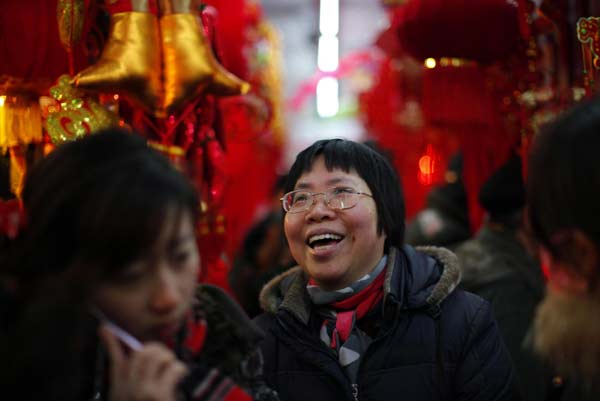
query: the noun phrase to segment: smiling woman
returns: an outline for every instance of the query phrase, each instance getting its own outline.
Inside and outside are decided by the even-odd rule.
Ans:
[[[371,270],[383,256],[386,234],[377,231],[377,212],[375,203],[368,191],[368,185],[353,169],[347,173],[339,169],[327,170],[323,156],[316,159],[310,172],[304,173],[298,180],[296,188],[303,188],[313,191],[326,191],[325,194],[331,193],[338,194],[350,193],[354,195],[363,194],[370,195],[362,197],[357,196],[345,207],[334,207],[344,205],[335,201],[336,197],[324,196],[321,203],[313,197],[307,198],[314,200],[300,213],[294,213],[294,204],[285,216],[284,225],[292,256],[300,264],[319,286],[325,289],[338,290],[347,286],[359,279]]]
[[[404,223],[404,203],[400,183],[394,170],[383,156],[367,146],[346,140],[320,140],[299,154],[289,173],[282,204],[285,212],[284,228],[291,252],[299,266],[277,277],[265,286],[261,294],[261,304],[266,312],[255,319],[267,335],[260,345],[265,358],[264,380],[279,393],[281,400],[318,400],[401,399],[408,400],[436,399],[457,400],[519,400],[513,368],[491,315],[489,304],[475,296],[456,289],[460,276],[456,258],[450,251],[440,248],[416,249],[403,245]]]

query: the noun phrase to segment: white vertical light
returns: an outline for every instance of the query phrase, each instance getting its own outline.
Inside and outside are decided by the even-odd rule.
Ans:
[[[339,47],[338,38],[334,36],[320,36],[318,44],[318,55],[317,59],[318,65],[319,70],[326,72],[331,72],[336,71],[339,65]]]
[[[317,113],[322,117],[333,117],[339,112],[339,96],[338,92],[339,88],[338,79],[331,77],[325,77],[320,79],[317,85],[316,91],[317,105]]]
[[[318,69],[323,72],[335,72],[339,66],[339,41],[337,36],[339,32],[339,0],[320,0],[319,28],[320,34],[318,45],[318,50],[317,59]],[[333,117],[339,112],[339,84],[337,79],[332,77],[324,77],[317,83],[316,94],[317,112],[320,117]]]
[[[324,36],[336,36],[339,31],[339,0],[320,0],[320,17],[319,24],[320,34]]]

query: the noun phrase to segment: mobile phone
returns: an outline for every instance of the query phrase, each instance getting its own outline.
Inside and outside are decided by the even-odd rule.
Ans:
[[[105,314],[97,307],[93,306],[91,309],[91,313],[113,334],[126,346],[131,350],[140,350],[143,346],[141,342],[136,338],[107,318]]]

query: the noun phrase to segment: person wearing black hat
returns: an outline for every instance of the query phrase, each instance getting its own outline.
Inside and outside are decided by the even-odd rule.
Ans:
[[[456,253],[461,263],[462,275],[461,285],[465,290],[476,293],[491,303],[505,343],[513,359],[518,374],[524,401],[545,399],[546,389],[551,377],[530,350],[524,347],[523,342],[534,315],[535,309],[543,296],[544,281],[538,262],[532,255],[522,222],[525,198],[521,159],[514,153],[483,185],[479,193],[479,202],[487,214],[485,223],[473,239],[465,242],[457,248]]]
[[[440,246],[452,250],[456,249],[461,243],[470,238],[471,234],[469,224],[467,201],[466,193],[462,179],[462,154],[459,152],[453,156],[449,162],[446,170],[443,184],[432,189],[427,196],[425,208],[418,213],[409,223],[406,228],[405,239],[408,244],[415,246]]]

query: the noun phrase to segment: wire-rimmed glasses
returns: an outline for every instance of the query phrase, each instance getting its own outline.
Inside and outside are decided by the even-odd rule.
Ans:
[[[330,208],[336,210],[341,210],[354,207],[358,202],[360,196],[367,196],[372,198],[372,195],[367,193],[358,191],[352,188],[344,187],[336,187],[328,189],[326,192],[312,192],[305,190],[297,190],[286,193],[281,199],[282,205],[285,212],[294,213],[298,213],[306,211],[315,203],[315,199],[317,195],[323,195],[326,205]]]

